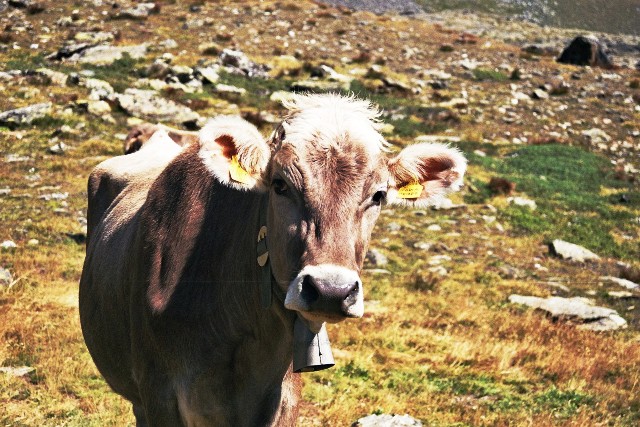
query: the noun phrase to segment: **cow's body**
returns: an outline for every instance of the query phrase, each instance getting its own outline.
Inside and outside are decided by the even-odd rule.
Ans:
[[[314,129],[295,129],[296,120],[305,119],[305,111],[297,111],[288,125],[274,133],[269,145],[246,123],[221,120],[204,129],[199,143],[182,148],[172,145],[166,134],[155,134],[148,145],[167,148],[165,154],[152,156],[147,146],[133,155],[116,158],[100,165],[90,178],[89,237],[80,290],[81,321],[86,342],[98,368],[112,388],[133,403],[138,425],[169,426],[231,426],[294,425],[300,396],[299,375],[292,373],[293,322],[298,315],[315,331],[324,322],[362,315],[362,285],[358,276],[372,227],[379,212],[381,185],[386,191],[390,179],[407,181],[419,176],[427,189],[445,180],[448,186],[460,180],[465,166],[446,148],[414,165],[400,155],[390,163],[391,179],[379,146],[357,147],[375,133],[373,128],[329,135],[316,146]],[[256,238],[261,227],[269,225],[269,258],[273,272],[271,305],[262,308],[260,294],[261,271],[256,259]],[[348,108],[350,101],[320,97],[318,107],[326,108],[328,100]],[[342,183],[330,172],[325,180],[313,183],[325,168],[335,168]],[[237,159],[246,176],[234,177],[232,157]],[[370,117],[358,113],[354,117],[370,124]]]

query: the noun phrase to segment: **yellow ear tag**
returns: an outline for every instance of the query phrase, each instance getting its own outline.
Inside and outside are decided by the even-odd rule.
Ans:
[[[417,199],[421,194],[424,188],[422,185],[416,180],[398,189],[398,197],[405,199]]]
[[[240,183],[248,185],[251,183],[252,179],[251,175],[240,165],[236,155],[231,157],[231,162],[229,168],[229,173],[232,180]]]

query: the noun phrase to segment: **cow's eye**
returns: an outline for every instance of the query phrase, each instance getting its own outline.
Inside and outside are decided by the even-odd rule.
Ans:
[[[280,179],[274,179],[272,182],[272,186],[276,194],[281,195],[285,194],[287,192],[289,188],[287,184],[284,180]]]
[[[385,191],[377,191],[372,197],[372,204],[378,206],[382,204],[386,199],[387,192]]]

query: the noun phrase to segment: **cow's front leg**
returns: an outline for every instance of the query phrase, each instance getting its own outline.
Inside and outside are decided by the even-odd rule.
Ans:
[[[140,394],[143,405],[144,422],[141,422],[141,418],[136,411],[136,407],[134,407],[134,413],[136,417],[137,426],[170,427],[185,427],[179,411],[178,404],[172,385],[166,375],[156,375],[146,375],[139,380]]]

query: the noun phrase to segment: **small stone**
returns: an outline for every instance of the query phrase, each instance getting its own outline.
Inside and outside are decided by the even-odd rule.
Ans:
[[[431,242],[417,242],[413,244],[413,248],[427,251],[433,247],[434,244]]]
[[[48,152],[51,154],[57,155],[61,155],[65,153],[68,149],[69,147],[63,142],[59,141],[59,142],[52,146],[48,147]]]
[[[399,224],[395,222],[391,222],[387,224],[387,230],[391,232],[396,232],[401,230],[402,228],[403,227]]]
[[[632,281],[626,279],[610,276],[604,276],[600,278],[600,279],[606,282],[608,282],[616,284],[630,290],[640,290],[640,284],[638,284]]]
[[[291,86],[291,90],[295,92],[321,92],[342,91],[349,90],[350,85],[345,82],[318,80],[309,79],[294,82]]]
[[[427,227],[428,232],[429,231],[441,231],[442,229],[440,225],[436,224],[432,224]]]
[[[197,68],[195,72],[202,76],[203,81],[208,83],[215,84],[219,81],[220,77],[219,73],[217,68],[209,66],[211,67]]]
[[[0,367],[0,372],[1,372],[7,375],[15,377],[22,377],[36,370],[34,369],[36,368],[25,366],[21,366],[23,367]]]
[[[535,210],[537,207],[536,203],[534,200],[528,199],[521,197],[508,197],[507,200],[508,203],[513,205],[527,207],[531,209],[531,210]]]
[[[25,107],[10,110],[0,113],[0,125],[15,125],[30,124],[37,119],[42,118],[51,113],[52,105],[51,103],[38,103],[40,104],[35,104]]]
[[[610,297],[618,299],[627,299],[637,297],[639,296],[629,291],[608,291],[607,294]]]
[[[4,188],[0,189],[0,196],[6,196],[10,194],[11,193],[11,189],[9,188]]]
[[[222,84],[215,84],[215,92],[219,95],[223,97],[228,99],[230,98],[234,100],[243,96],[247,93],[246,89],[230,85]]]
[[[91,114],[98,116],[102,116],[111,113],[111,108],[109,104],[105,101],[97,100],[99,101],[89,101],[87,105],[87,111]]]
[[[557,239],[549,245],[550,252],[564,259],[581,262],[601,259],[598,255],[581,246]]]
[[[30,239],[27,243],[28,246],[38,246],[40,242],[36,239]]]
[[[10,286],[13,282],[13,278],[10,272],[2,267],[0,267],[0,286]]]
[[[366,254],[366,261],[372,265],[378,267],[384,266],[388,264],[388,260],[386,256],[376,249],[369,249]]]
[[[579,328],[597,331],[614,330],[627,327],[627,323],[615,310],[608,308],[596,306],[585,298],[578,297],[570,298],[555,297],[543,298],[531,296],[523,296],[514,294],[509,297],[510,302],[524,305],[547,312],[552,318],[557,319],[576,321],[583,324]]]
[[[536,99],[540,100],[544,100],[549,98],[549,94],[545,91],[541,89],[535,89],[533,92],[533,98]]]
[[[5,240],[0,244],[0,248],[7,250],[9,250],[17,248],[17,244],[14,242],[10,240]]]
[[[118,13],[113,17],[116,19],[123,19],[142,20],[147,19],[150,14],[160,12],[160,7],[154,3],[139,3],[134,6],[129,8],[124,9]]]
[[[351,427],[422,427],[422,422],[408,415],[372,414],[357,420]]]
[[[586,130],[582,132],[582,135],[588,138],[590,142],[594,144],[605,143],[610,142],[612,138],[607,133],[600,129],[596,128],[591,128],[593,129]]]

